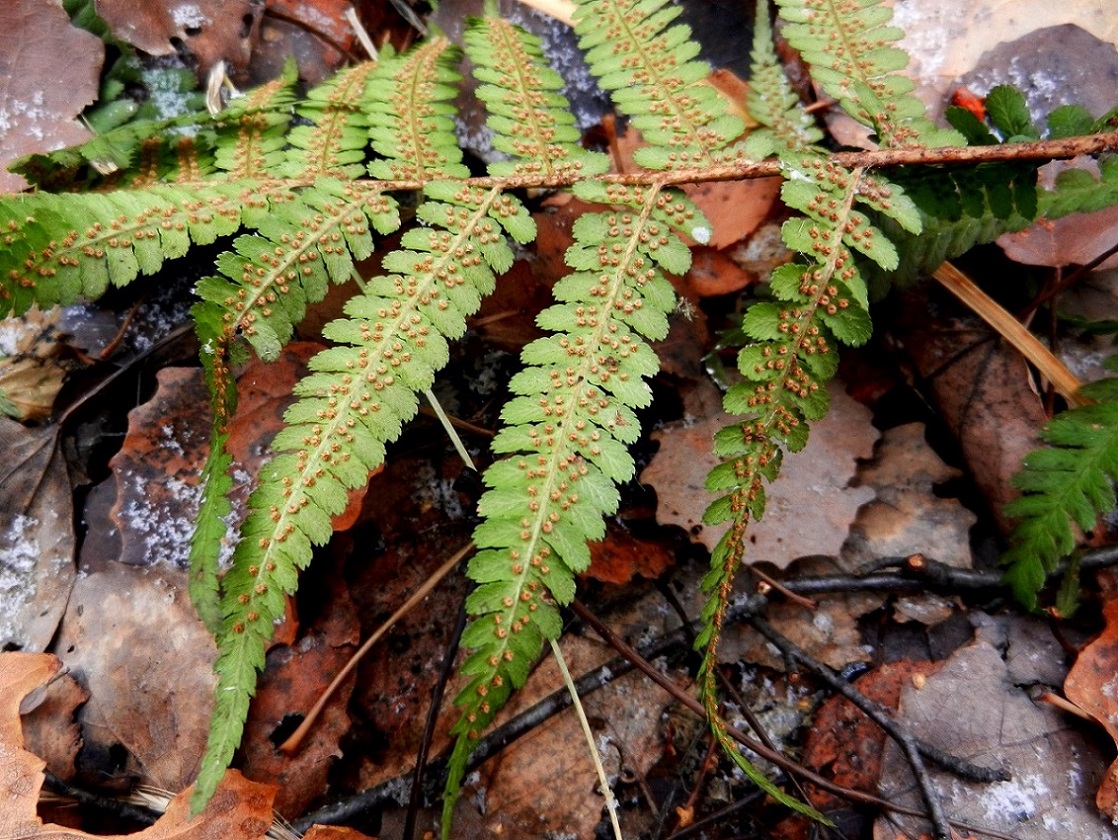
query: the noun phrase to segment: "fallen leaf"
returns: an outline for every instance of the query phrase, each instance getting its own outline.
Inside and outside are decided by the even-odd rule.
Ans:
[[[735,261],[718,249],[700,246],[692,249],[692,263],[685,279],[698,297],[707,297],[734,293],[758,281],[757,276],[746,271]]]
[[[0,789],[6,793],[0,800],[0,836],[36,840],[63,836],[72,840],[97,840],[97,836],[67,827],[44,823],[37,813],[38,800],[44,779],[42,759],[24,748],[19,710],[23,698],[50,679],[58,670],[61,664],[57,658],[46,654],[0,652],[0,754],[5,758],[0,764]],[[273,822],[272,801],[274,788],[249,781],[235,771],[229,771],[204,812],[196,817],[190,818],[189,789],[174,798],[155,825],[127,836],[135,840],[262,840]]]
[[[1067,698],[1103,726],[1111,738],[1118,742],[1118,678],[1115,673],[1118,662],[1118,575],[1112,569],[1099,573],[1099,581],[1104,601],[1103,616],[1106,624],[1103,632],[1081,650],[1074,664],[1063,685]],[[1118,760],[1110,766],[1096,795],[1096,804],[1100,811],[1112,821],[1118,822]]]
[[[35,306],[22,315],[0,319],[0,393],[19,410],[14,416],[21,421],[44,422],[49,418],[53,410],[55,399],[62,386],[69,366],[61,359],[66,350],[61,340],[64,329],[62,310],[56,307],[44,311]]]
[[[268,652],[266,668],[258,683],[256,696],[251,706],[243,737],[241,770],[250,778],[265,779],[279,785],[274,806],[281,815],[293,819],[305,813],[312,802],[325,794],[334,758],[341,755],[340,740],[351,728],[347,707],[354,683],[353,676],[336,691],[295,755],[284,755],[276,749],[278,741],[277,730],[287,717],[310,709],[326,687],[354,653],[360,640],[358,620],[353,603],[344,587],[336,583],[329,592],[323,593],[325,600],[317,616],[308,624],[305,616],[298,644],[275,646]]]
[[[1014,524],[1003,513],[1005,504],[1020,494],[1012,484],[1012,476],[1019,471],[1025,455],[1039,447],[1037,433],[1047,420],[1040,398],[1031,387],[1029,368],[1021,355],[994,337],[986,326],[973,317],[952,318],[947,312],[954,311],[954,304],[945,305],[938,299],[928,297],[928,289],[917,289],[905,297],[904,311],[896,327],[898,335],[904,335],[903,345],[953,436],[959,441],[963,459],[1003,533],[1008,533]]]
[[[0,646],[37,652],[47,649],[65,609],[75,579],[72,492],[66,465],[58,446],[58,428],[53,426],[31,430],[5,417],[0,417],[0,450],[5,454],[0,470],[0,556]]]
[[[131,565],[185,569],[188,564],[190,542],[202,489],[199,484],[201,468],[208,451],[211,425],[210,401],[200,368],[161,368],[157,374],[157,389],[152,398],[128,413],[129,428],[120,450],[109,462],[116,485],[116,501],[109,515],[121,541],[120,556],[107,558]]]
[[[44,760],[47,770],[59,778],[68,781],[75,777],[77,756],[82,746],[81,732],[76,720],[77,710],[89,699],[89,693],[69,674],[62,674],[26,696],[20,708],[23,736],[28,749]]]
[[[1080,840],[1113,840],[1113,826],[1089,804],[1091,793],[1101,780],[1106,762],[1098,745],[1071,724],[1065,714],[1031,700],[1025,690],[1011,683],[1006,664],[993,646],[981,638],[953,653],[919,688],[910,683],[903,686],[896,718],[914,737],[983,766],[1003,767],[1013,775],[1011,781],[982,784],[966,782],[929,764],[928,775],[949,817],[1011,834],[1020,840],[1047,840],[1055,836]],[[910,807],[923,808],[908,763],[894,742],[886,745],[878,792],[885,798]],[[929,830],[925,821],[896,814],[876,820],[874,840],[891,840],[899,833],[912,837]]]
[[[483,824],[488,835],[522,839],[550,836],[592,837],[603,815],[604,801],[581,727],[573,709],[567,709],[541,726],[534,728],[482,766],[474,797],[462,797],[458,808],[471,809],[481,806]],[[632,671],[582,700],[608,777],[616,777],[625,767],[643,777],[660,755],[660,718],[666,695],[646,676]],[[553,657],[548,655],[498,717],[496,726],[564,686]],[[568,635],[559,643],[572,675],[582,674],[610,659],[614,652],[602,643]]]
[[[322,82],[339,67],[356,44],[354,28],[345,17],[345,11],[353,5],[347,0],[270,0],[261,27],[260,36],[253,51],[250,69],[251,81],[257,84],[276,78],[282,70],[285,61],[294,56],[298,66],[300,78],[310,86]]]
[[[247,68],[264,11],[264,4],[250,0],[98,0],[97,11],[108,25],[114,36],[154,56],[182,54],[184,58],[195,60],[202,78],[218,60],[225,60],[233,72],[239,74]]]
[[[1024,264],[1057,267],[1088,264],[1118,243],[1118,205],[1090,213],[1076,213],[1053,220],[1041,219],[1026,229],[999,237],[997,243],[1011,260]],[[1112,269],[1118,266],[1118,254],[1097,265],[1096,270]]]
[[[90,774],[101,784],[139,780],[152,786],[175,791],[185,788],[195,777],[208,732],[215,679],[212,668],[216,653],[213,638],[198,619],[186,593],[186,573],[166,566],[135,567],[107,560],[99,570],[84,566],[73,590],[54,650],[91,696],[78,715],[85,744],[81,757],[81,773]]]
[[[884,557],[906,556],[918,552],[954,567],[969,568],[972,564],[968,532],[978,518],[956,499],[938,497],[935,492],[936,485],[961,476],[961,472],[945,463],[926,442],[924,423],[911,423],[885,431],[871,461],[859,468],[857,484],[873,489],[875,498],[859,510],[842,551],[845,569],[850,570]]]
[[[808,446],[801,452],[785,455],[779,479],[767,488],[766,516],[749,526],[750,559],[769,561],[782,568],[796,558],[811,555],[837,555],[860,506],[874,498],[872,489],[850,486],[858,459],[870,456],[877,433],[872,426],[870,411],[846,395],[840,385],[830,387],[831,408],[825,419],[813,424]],[[715,432],[734,421],[735,417],[719,411],[671,425],[651,434],[662,446],[641,475],[641,481],[657,489],[657,521],[683,528],[712,551],[727,526],[710,527],[702,525],[702,516],[713,497],[705,490],[706,475],[718,462],[711,450]]]
[[[158,389],[151,399],[129,412],[129,428],[120,450],[110,461],[115,483],[115,497],[109,515],[117,534],[94,535],[99,553],[111,552],[114,541],[101,546],[104,537],[119,539],[119,554],[108,555],[129,565],[164,565],[182,570],[188,565],[189,543],[201,494],[200,473],[208,452],[211,425],[210,400],[199,368],[162,368],[157,374]],[[268,444],[283,426],[283,413],[293,400],[292,388],[306,370],[307,362],[322,346],[308,342],[293,342],[285,347],[275,362],[252,361],[238,378],[238,410],[230,424],[227,448],[234,460],[234,488],[230,495],[235,519],[242,519],[247,511],[247,499],[258,469],[272,455]],[[358,514],[365,488],[349,491],[350,505],[332,521],[336,531],[350,527]],[[231,533],[226,552],[231,553],[233,544]]]
[[[584,576],[606,583],[623,584],[631,581],[638,575],[647,579],[655,579],[674,564],[674,558],[666,545],[662,541],[642,539],[610,522],[604,539],[590,543],[591,564]]]
[[[860,617],[880,607],[884,599],[880,594],[866,592],[848,592],[821,599],[813,609],[775,596],[766,611],[766,618],[775,629],[803,650],[835,670],[839,670],[854,662],[864,662],[870,659],[859,625]],[[725,630],[722,657],[728,661],[743,660],[780,671],[786,665],[777,650],[751,628]],[[833,557],[819,555],[797,559],[788,565],[785,576],[790,579],[838,574],[844,571]]]
[[[883,730],[847,699],[835,694],[825,701],[815,713],[804,747],[802,759],[804,765],[837,784],[858,791],[873,793],[876,789],[887,737]],[[928,676],[937,667],[933,663],[902,661],[882,664],[857,679],[856,688],[862,695],[887,709],[896,709],[903,684],[917,674]],[[812,806],[825,813],[848,807],[848,801],[831,793],[808,786]],[[793,826],[805,827],[808,821],[796,814],[786,820],[787,825],[778,832],[780,838],[796,836]]]
[[[104,45],[96,36],[73,26],[61,5],[53,0],[4,0],[3,25],[0,29],[0,193],[19,192],[28,186],[24,177],[6,171],[9,163],[22,155],[46,152],[83,142],[93,135],[76,118],[98,95],[99,77],[104,57]]]

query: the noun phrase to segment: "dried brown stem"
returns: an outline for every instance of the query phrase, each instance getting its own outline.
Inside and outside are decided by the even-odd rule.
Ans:
[[[1077,393],[1081,382],[1059,359],[1015,318],[979,288],[971,279],[949,262],[945,262],[933,274],[936,280],[984,320],[1030,362],[1072,406],[1081,406],[1090,402]]]
[[[363,644],[359,650],[354,654],[325,690],[297,729],[278,749],[287,755],[297,752],[302,742],[336,690],[352,672],[363,657],[396,623],[419,604],[458,564],[474,548],[473,543],[469,543],[457,552],[433,573]]]

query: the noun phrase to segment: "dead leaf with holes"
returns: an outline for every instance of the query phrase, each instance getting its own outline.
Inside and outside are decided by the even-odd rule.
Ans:
[[[203,76],[220,60],[226,61],[235,78],[247,69],[258,34],[265,4],[251,0],[98,0],[97,11],[108,25],[114,36],[153,56],[180,54],[189,61],[196,62],[199,73]]]
[[[72,25],[67,14],[56,0],[4,0],[3,25],[0,29],[0,193],[22,191],[28,184],[23,177],[6,171],[8,164],[26,154],[47,152],[83,142],[91,137],[91,132],[78,121],[77,116],[97,98],[100,73],[104,57],[104,46],[97,37]]]
[[[749,526],[749,560],[766,560],[782,568],[800,556],[838,554],[860,506],[874,498],[872,489],[849,486],[859,459],[869,457],[878,434],[872,425],[870,411],[845,394],[840,385],[831,386],[831,409],[825,418],[814,425],[805,451],[785,455],[779,479],[767,488],[766,516]],[[718,462],[711,449],[714,433],[738,419],[718,410],[688,421],[671,424],[651,436],[660,442],[660,450],[641,475],[641,481],[657,489],[657,520],[662,524],[679,525],[712,551],[726,528],[703,526],[702,515],[713,498],[704,487],[707,474]]]
[[[6,652],[0,654],[0,755],[4,756],[0,769],[0,837],[17,837],[23,840],[43,840],[63,836],[72,840],[98,840],[98,836],[77,829],[43,822],[37,812],[39,796],[44,782],[43,760],[24,748],[19,710],[23,699],[55,677],[61,663],[52,655]],[[236,771],[228,771],[206,809],[196,817],[190,817],[189,788],[172,799],[165,812],[153,826],[127,836],[135,840],[263,840],[274,821],[272,803],[275,787],[251,782]],[[361,840],[365,836],[351,830],[340,833],[315,827],[306,836],[307,840]]]
[[[0,452],[5,453],[0,472],[0,646],[37,652],[47,649],[60,621],[75,580],[72,490],[64,458],[58,447],[58,430],[55,426],[32,429],[0,416]]]
[[[325,688],[351,657],[360,641],[360,627],[352,599],[342,582],[335,582],[330,592],[324,594],[321,612],[308,621],[306,615],[298,644],[276,646],[268,653],[266,668],[259,681],[256,696],[250,708],[241,747],[243,772],[251,778],[266,779],[279,785],[274,806],[278,813],[292,819],[306,812],[313,801],[322,797],[328,787],[328,776],[337,757],[341,754],[340,741],[351,729],[347,707],[354,682],[353,676],[336,691],[295,755],[281,754],[275,746],[282,738],[277,730],[289,715],[310,709]]]

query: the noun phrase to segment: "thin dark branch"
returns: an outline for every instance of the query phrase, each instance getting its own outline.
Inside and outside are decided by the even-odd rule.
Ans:
[[[411,792],[402,836],[403,840],[411,840],[414,835],[419,810],[421,806],[419,792],[423,790],[430,748],[433,738],[446,687],[454,670],[454,662],[467,621],[467,615],[464,602],[459,610],[455,626],[445,654],[438,680],[433,690],[413,773]]]
[[[980,782],[1009,781],[1009,774],[1003,769],[981,767],[922,742],[903,729],[881,705],[867,698],[846,680],[795,644],[759,616],[753,615],[746,620],[753,628],[788,657],[803,666],[819,679],[852,703],[900,745],[911,765],[924,799],[936,836],[941,840],[950,840],[950,828],[942,808],[942,802],[931,781],[923,761],[924,755],[941,766],[967,778]]]
[[[101,795],[75,786],[61,779],[52,773],[46,771],[44,783],[47,788],[60,795],[73,800],[85,807],[121,818],[145,826],[153,825],[161,816],[160,812],[113,797]]]

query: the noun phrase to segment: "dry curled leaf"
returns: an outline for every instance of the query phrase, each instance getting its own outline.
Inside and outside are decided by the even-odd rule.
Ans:
[[[62,664],[52,655],[7,652],[0,654],[0,760],[0,789],[5,793],[0,799],[0,837],[36,840],[64,836],[73,840],[96,840],[96,836],[77,830],[44,823],[37,813],[38,798],[44,781],[44,761],[24,748],[19,708],[24,697],[50,680]],[[183,794],[172,800],[165,813],[153,826],[129,836],[137,840],[261,840],[272,823],[272,787],[253,783],[231,770],[203,814],[191,819],[187,794]]]

